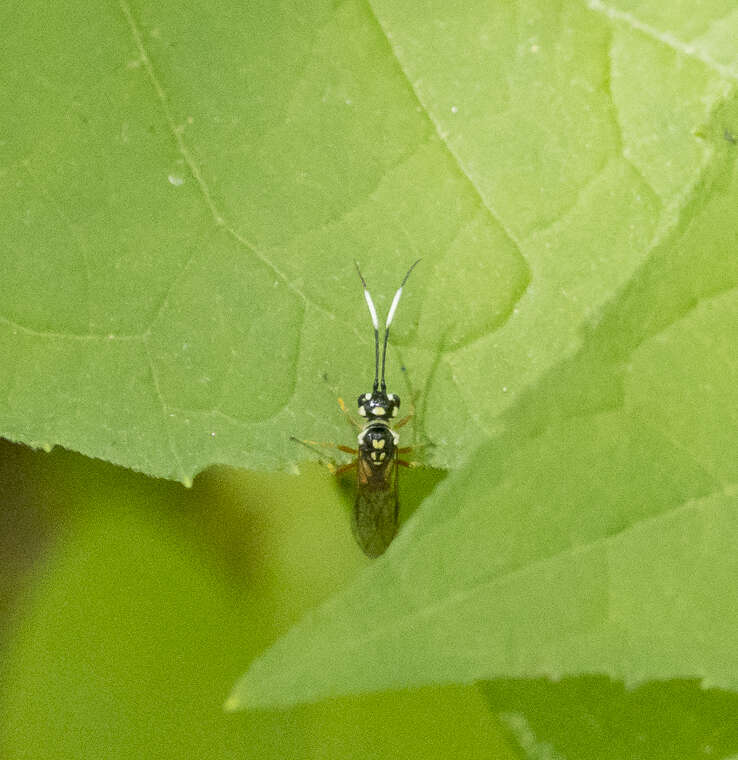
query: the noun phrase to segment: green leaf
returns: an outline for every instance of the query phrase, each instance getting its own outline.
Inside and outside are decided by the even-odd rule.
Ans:
[[[738,317],[735,207],[738,191],[734,144],[724,136],[725,125],[738,123],[734,100],[716,109],[704,131],[713,155],[673,224],[658,235],[638,271],[582,334],[581,349],[557,364],[501,418],[507,430],[485,444],[427,500],[384,557],[348,589],[299,624],[253,665],[231,695],[230,707],[288,703],[334,695],[433,682],[463,682],[485,678],[550,676],[602,673],[634,685],[650,679],[693,677],[708,685],[737,689],[738,564],[732,549],[738,537],[738,466],[735,457]]]
[[[405,345],[419,319],[427,336],[413,341],[427,364],[434,360],[438,335],[451,321],[438,315],[458,288],[434,277],[455,255],[483,269],[465,277],[497,304],[491,313],[480,302],[454,326],[452,340],[469,340],[503,320],[525,285],[526,264],[455,164],[398,66],[387,41],[366,5],[300,2],[276,12],[272,4],[232,6],[130,3],[124,0],[93,11],[82,1],[55,8],[14,3],[5,9],[2,66],[8,134],[0,147],[0,165],[5,186],[14,189],[0,200],[5,227],[0,253],[5,282],[0,297],[0,351],[6,368],[0,390],[0,432],[13,439],[48,446],[56,443],[149,473],[188,481],[213,461],[263,469],[284,466],[302,456],[287,435],[335,439],[346,430],[334,402],[338,392],[353,398],[371,380],[371,330],[352,260],[359,259],[383,309],[409,263],[421,253],[427,261],[408,289],[392,338]],[[390,374],[399,383],[397,355]],[[420,318],[425,293],[429,306]]]
[[[732,757],[738,748],[738,728],[735,717],[738,706],[738,695],[716,690],[702,690],[696,682],[678,681],[651,683],[630,691],[601,677],[581,677],[554,683],[541,679],[490,682],[484,686],[492,709],[498,712],[524,757],[534,760],[545,758],[568,760],[620,760],[625,757],[634,760],[689,760],[709,756],[723,758]]]
[[[6,134],[0,146],[4,232],[0,253],[5,284],[0,295],[0,355],[7,370],[0,380],[0,434],[36,445],[58,444],[146,472],[187,481],[213,461],[255,468],[287,467],[301,457],[288,435],[339,441],[346,432],[334,396],[354,397],[371,379],[371,334],[351,260],[358,258],[383,309],[409,262],[422,254],[395,323],[389,378],[401,392],[400,362],[422,397],[422,420],[438,466],[456,466],[501,426],[501,416],[562,359],[581,348],[582,332],[648,259],[655,237],[677,226],[717,149],[692,133],[725,97],[733,63],[715,48],[717,66],[630,23],[579,3],[449,7],[409,3],[314,3],[225,5],[131,2],[123,0],[95,10],[79,0],[53,8],[11,2],[5,9],[2,63]],[[709,51],[731,22],[725,16],[694,50]]]
[[[229,706],[275,705],[335,695],[429,683],[462,682],[486,678],[604,673],[634,685],[653,678],[698,677],[706,684],[738,689],[738,561],[733,550],[738,534],[734,425],[727,432],[723,423],[733,415],[738,368],[728,349],[738,338],[738,306],[731,292],[702,302],[681,319],[642,343],[630,356],[621,407],[558,423],[533,438],[507,436],[484,445],[466,466],[441,484],[383,557],[345,591],[305,619],[256,661],[234,691]]]

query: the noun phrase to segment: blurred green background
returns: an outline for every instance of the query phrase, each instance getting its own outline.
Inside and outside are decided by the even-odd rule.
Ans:
[[[221,705],[249,662],[314,605],[349,582],[369,563],[352,540],[349,525],[350,488],[317,465],[304,465],[302,475],[264,474],[215,467],[199,476],[191,490],[56,448],[49,454],[0,440],[0,757],[6,760],[25,758],[411,758],[724,758],[738,750],[738,696],[685,681],[652,683],[630,692],[604,678],[574,678],[555,683],[535,679],[434,687],[331,700],[280,711],[224,712]],[[428,469],[407,472],[402,482],[403,520],[444,475]]]
[[[49,454],[1,441],[0,446],[0,598],[2,606],[2,688],[0,692],[0,756],[4,758],[235,758],[514,757],[481,690],[473,686],[441,687],[329,701],[284,711],[225,714],[222,703],[251,660],[312,606],[351,580],[368,562],[353,542],[348,521],[350,495],[322,467],[307,464],[299,476],[211,469],[197,478],[192,490],[58,449]],[[443,475],[429,470],[402,473],[405,516]]]

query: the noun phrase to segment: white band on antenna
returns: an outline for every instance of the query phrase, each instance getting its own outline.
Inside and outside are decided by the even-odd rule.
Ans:
[[[390,309],[388,313],[386,324],[386,329],[389,328],[394,316],[400,297],[402,293],[402,285],[397,291],[393,299]]]
[[[375,331],[379,330],[378,329],[378,319],[376,310],[371,297],[368,290],[364,287],[364,294],[370,313]]]

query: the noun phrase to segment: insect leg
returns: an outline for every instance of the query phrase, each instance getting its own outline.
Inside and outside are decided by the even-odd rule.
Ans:
[[[329,442],[322,442],[305,439],[307,440],[300,439],[294,436],[290,436],[290,439],[301,444],[314,451],[316,450],[316,447],[331,448],[353,455],[358,455],[358,450],[354,448]]]
[[[338,403],[341,410],[344,414],[347,421],[350,425],[356,429],[361,429],[362,425],[354,419],[351,415],[342,398],[338,396]]]
[[[415,461],[409,461],[397,458],[397,464],[407,468],[417,468],[423,466],[421,462]]]
[[[329,443],[300,439],[294,436],[290,436],[291,440],[301,444],[318,455],[321,461],[331,474],[338,475],[350,469],[356,465],[356,460],[346,465],[338,465],[325,457],[318,447],[331,448],[356,456],[358,452],[350,447]]]
[[[398,449],[399,453],[406,453],[420,449],[434,448],[435,444],[431,442],[428,442],[411,445],[413,446],[401,447]]]
[[[413,408],[407,415],[394,425],[394,429],[398,429],[406,425],[413,417],[415,413],[415,411]]]
[[[430,443],[423,443],[405,447],[399,447],[397,450],[398,454],[405,454],[434,445],[434,444]],[[410,461],[397,458],[398,464],[406,467],[413,468],[424,466],[422,462],[416,461]]]
[[[333,470],[333,475],[339,476],[346,472],[350,471],[357,466],[359,460],[354,460],[351,462],[343,465]]]

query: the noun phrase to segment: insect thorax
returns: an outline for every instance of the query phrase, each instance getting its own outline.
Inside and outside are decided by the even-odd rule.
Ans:
[[[385,466],[392,461],[399,439],[398,434],[390,428],[388,424],[384,422],[375,421],[365,426],[358,436],[359,455],[367,461],[374,467],[380,468]]]
[[[361,394],[358,398],[358,414],[370,421],[375,420],[389,420],[397,416],[401,404],[400,397],[395,394],[376,389],[371,393],[367,393]]]

